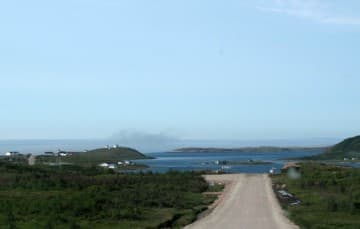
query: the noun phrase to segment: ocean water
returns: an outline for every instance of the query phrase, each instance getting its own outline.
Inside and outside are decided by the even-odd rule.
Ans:
[[[266,173],[272,168],[280,169],[289,158],[293,158],[320,154],[322,150],[304,151],[299,150],[294,152],[265,152],[261,153],[232,152],[191,153],[183,153],[164,151],[166,152],[146,153],[146,154],[155,158],[150,160],[138,160],[137,163],[142,163],[149,166],[148,171],[159,172],[165,172],[171,170],[183,171],[218,170],[222,167],[213,163],[218,160],[223,161],[247,161],[249,160],[270,162],[271,164],[237,165],[231,165],[231,169],[226,169],[225,172],[232,173]],[[106,145],[119,144],[118,142],[110,140],[11,140],[9,141],[0,141],[0,155],[1,155],[8,151],[18,151],[24,153],[31,153],[38,154],[47,151],[55,151],[59,149],[70,151],[82,151],[86,149],[92,149],[102,147]],[[360,163],[339,163],[342,165],[360,168]],[[144,146],[144,150],[150,149],[145,147]]]
[[[279,171],[287,161],[287,160],[291,158],[316,155],[321,153],[321,150],[303,151],[299,150],[294,152],[261,152],[257,153],[249,152],[250,153],[242,152],[222,152],[200,153],[190,153],[168,152],[153,153],[149,154],[156,159],[148,160],[137,160],[137,163],[145,164],[149,166],[148,171],[150,171],[162,173],[170,170],[181,171],[194,171],[209,170],[213,171],[221,169],[221,165],[216,165],[214,161],[242,161],[246,162],[250,160],[270,162],[270,164],[234,165],[230,165],[230,169],[225,169],[224,172],[231,173],[267,173],[270,169],[275,168]]]

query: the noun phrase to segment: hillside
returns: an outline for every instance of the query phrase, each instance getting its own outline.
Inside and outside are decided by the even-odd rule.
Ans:
[[[106,148],[96,149],[85,152],[68,152],[69,155],[65,157],[51,156],[37,156],[37,162],[55,162],[68,163],[82,165],[96,165],[104,162],[111,163],[116,163],[119,161],[129,160],[146,159],[151,159],[148,157],[134,149],[123,147],[107,149]]]
[[[344,160],[344,158],[350,158],[348,159],[354,158],[359,161],[360,157],[360,136],[354,136],[356,137],[348,138],[328,149],[323,153],[319,155],[304,158],[304,159],[319,160]]]

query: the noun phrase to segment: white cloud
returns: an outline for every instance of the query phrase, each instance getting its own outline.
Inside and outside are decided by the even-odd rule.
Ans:
[[[328,24],[347,25],[360,25],[360,16],[356,16],[340,15],[339,13],[335,13],[333,8],[329,5],[324,3],[324,1],[316,0],[271,0],[269,4],[257,8],[262,11],[289,15],[307,19],[320,23]]]

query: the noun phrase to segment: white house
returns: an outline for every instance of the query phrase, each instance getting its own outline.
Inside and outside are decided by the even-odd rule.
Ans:
[[[47,156],[55,156],[54,152],[44,152],[44,155]]]
[[[122,165],[125,164],[121,161],[117,162],[118,165]]]
[[[99,165],[99,166],[105,168],[109,167],[109,164],[107,163],[102,163],[100,164]]]
[[[114,164],[109,164],[108,168],[111,169],[116,169],[116,165]]]
[[[7,152],[6,151],[5,156],[14,156],[20,154],[17,152]]]

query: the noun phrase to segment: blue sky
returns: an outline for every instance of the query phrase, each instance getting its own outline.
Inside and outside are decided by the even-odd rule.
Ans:
[[[329,137],[340,138],[358,134],[360,129],[360,63],[360,1],[290,0],[213,1],[205,0],[153,1],[83,0],[35,1],[1,1],[0,6],[0,116],[1,124],[0,139],[106,138],[120,132],[150,133],[189,139],[285,139]]]

